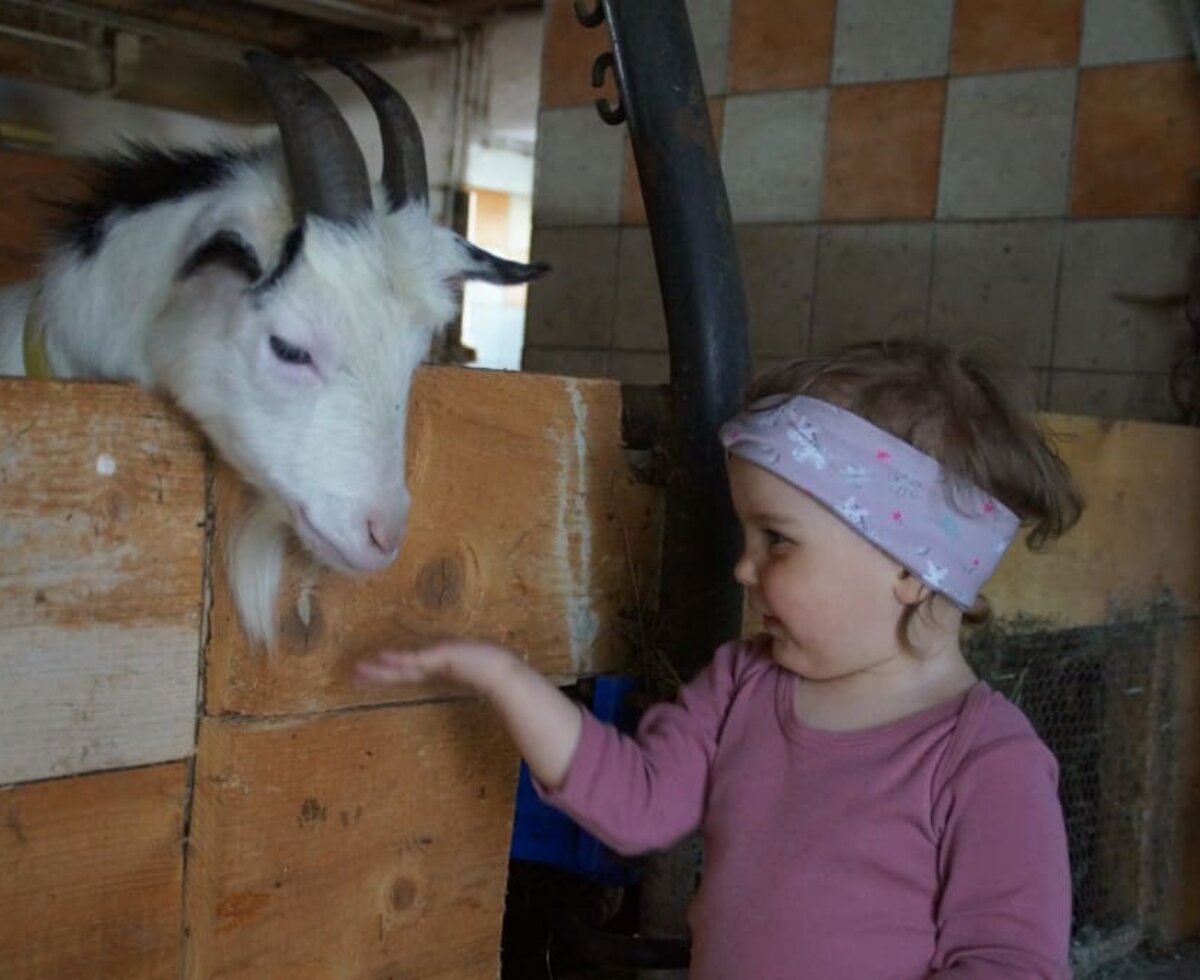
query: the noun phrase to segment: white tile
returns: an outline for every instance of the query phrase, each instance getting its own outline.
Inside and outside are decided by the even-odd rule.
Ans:
[[[1066,212],[1068,171],[1077,76],[1072,68],[953,78],[949,81],[937,214],[942,218],[1056,217]]]
[[[539,114],[534,183],[534,222],[536,226],[607,225],[619,223],[625,127],[609,126],[600,119],[593,106],[565,109],[546,109]]]
[[[705,93],[710,96],[724,94],[727,89],[728,59],[732,0],[687,0],[686,4],[703,82]]]
[[[627,226],[621,229],[618,256],[616,291],[616,312],[613,331],[613,347],[618,348],[648,351],[667,351],[667,335],[665,318],[649,232],[645,227]]]
[[[947,74],[954,5],[954,0],[838,0],[832,78],[836,84],[943,76]]]
[[[930,337],[952,344],[964,342],[982,343],[1031,368],[1049,365],[1055,310],[1058,269],[1063,228],[1060,220],[971,223],[939,223],[935,233],[933,277],[929,327]]]
[[[591,378],[608,377],[608,350],[582,349],[543,347],[526,347],[522,361],[522,370],[527,372],[562,376]]]
[[[1197,236],[1192,222],[1186,219],[1165,218],[1072,222],[1067,225],[1063,248],[1063,264],[1055,338],[1054,367],[1093,370],[1167,372],[1187,347],[1190,334],[1179,299],[1187,292],[1189,267]]]
[[[1190,43],[1181,0],[1085,0],[1080,64],[1092,65],[1131,62],[1181,57],[1190,55]]]
[[[666,353],[614,350],[610,354],[610,376],[624,383],[631,384],[666,384],[669,380],[669,359]]]
[[[734,221],[743,223],[815,220],[819,212],[823,170],[828,90],[806,90],[755,94],[727,98],[724,111],[722,163]]]
[[[1171,396],[1169,375],[1121,372],[1093,372],[1057,370],[1052,372],[1048,407],[1052,412],[1120,419],[1137,419],[1170,422],[1181,422],[1181,414]]]
[[[607,348],[610,344],[614,312],[617,253],[619,228],[535,228],[532,243],[532,259],[551,263],[551,271],[529,287],[525,334],[528,346]]]
[[[795,357],[807,350],[811,324],[811,314],[816,271],[817,229],[815,225],[745,225],[737,228],[737,241],[748,308],[750,353],[756,363],[765,358]]]
[[[932,252],[933,228],[931,223],[843,225],[824,227],[819,236],[812,346],[813,352],[828,352],[849,343],[903,336],[925,335]]]

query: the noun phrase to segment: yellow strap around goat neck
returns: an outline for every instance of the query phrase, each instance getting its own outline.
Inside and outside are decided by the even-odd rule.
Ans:
[[[23,337],[23,353],[26,376],[30,378],[45,379],[53,378],[53,373],[50,367],[41,328],[36,313],[36,299],[30,303],[25,322]]]

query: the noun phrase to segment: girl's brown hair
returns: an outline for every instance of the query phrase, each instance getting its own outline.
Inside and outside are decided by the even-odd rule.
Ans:
[[[1027,545],[1036,550],[1068,530],[1079,518],[1084,505],[1068,470],[1038,424],[1036,416],[1000,382],[999,372],[971,354],[942,344],[917,340],[887,340],[852,345],[832,354],[808,357],[765,373],[751,384],[746,401],[748,406],[770,396],[808,395],[844,407],[940,461],[953,485],[971,484],[984,490],[1013,510],[1029,530]],[[977,625],[991,617],[988,603],[982,597],[963,619]]]

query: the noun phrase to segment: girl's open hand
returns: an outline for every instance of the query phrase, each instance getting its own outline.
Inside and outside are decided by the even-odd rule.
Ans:
[[[436,681],[449,681],[484,691],[495,685],[516,658],[509,650],[489,644],[464,641],[445,641],[420,650],[384,650],[358,661],[355,667],[356,676],[362,681],[371,684],[418,683]]]
[[[537,780],[550,789],[562,785],[570,761],[581,736],[582,715],[578,706],[552,685],[540,673],[511,651],[491,644],[471,641],[447,641],[414,651],[384,650],[360,660],[355,665],[356,676],[366,684],[419,683],[433,681],[451,682],[468,687],[487,700],[498,713]]]

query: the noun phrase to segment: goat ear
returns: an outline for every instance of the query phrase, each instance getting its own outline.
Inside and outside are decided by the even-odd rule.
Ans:
[[[462,278],[468,280],[479,280],[495,284],[506,285],[525,283],[541,277],[552,268],[546,262],[538,262],[527,264],[505,259],[491,253],[456,235],[457,243],[465,257],[461,269]]]

